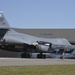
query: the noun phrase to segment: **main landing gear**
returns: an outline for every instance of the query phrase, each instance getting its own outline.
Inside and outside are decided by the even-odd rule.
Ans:
[[[41,53],[37,55],[37,58],[42,58],[46,59],[46,55]]]
[[[26,53],[26,52],[22,54],[21,57],[24,58],[30,58],[31,56],[31,54],[30,53]]]
[[[21,57],[24,58],[31,58],[31,54],[30,53],[26,53],[26,52],[22,54]],[[46,59],[46,55],[42,53],[41,53],[37,55],[37,59],[38,58]]]

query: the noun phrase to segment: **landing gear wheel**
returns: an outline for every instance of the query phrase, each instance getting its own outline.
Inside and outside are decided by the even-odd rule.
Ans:
[[[24,52],[22,55],[21,53],[21,57],[24,58],[25,56]]]
[[[45,59],[46,59],[46,55],[44,53],[42,57]]]
[[[38,53],[37,58],[41,58],[41,55],[39,54]]]
[[[42,58],[46,59],[46,55],[44,54],[39,54],[38,53],[37,58]]]
[[[24,53],[20,56],[23,58],[30,58],[32,56],[28,53]]]
[[[62,57],[61,55],[60,59],[64,59],[63,55]]]

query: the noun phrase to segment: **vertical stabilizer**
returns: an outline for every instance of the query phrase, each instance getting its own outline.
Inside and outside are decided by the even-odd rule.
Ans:
[[[7,21],[2,12],[1,10],[0,12],[0,40],[1,40],[9,29],[10,27]]]
[[[0,28],[8,28],[9,26],[8,22],[7,21],[2,12],[1,10],[0,12]]]

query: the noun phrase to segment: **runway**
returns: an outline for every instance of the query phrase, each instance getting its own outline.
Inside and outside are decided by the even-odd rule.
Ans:
[[[0,66],[24,66],[37,65],[56,65],[69,64],[75,64],[75,59],[49,59],[51,58],[45,59],[31,59],[17,58],[0,58]]]

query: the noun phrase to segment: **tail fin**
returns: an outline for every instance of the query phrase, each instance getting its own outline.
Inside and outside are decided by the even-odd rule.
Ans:
[[[0,13],[0,28],[6,28],[10,27],[7,21],[2,12],[1,10]]]
[[[8,31],[10,27],[7,21],[2,12],[1,10],[0,13],[0,41],[6,33]]]

